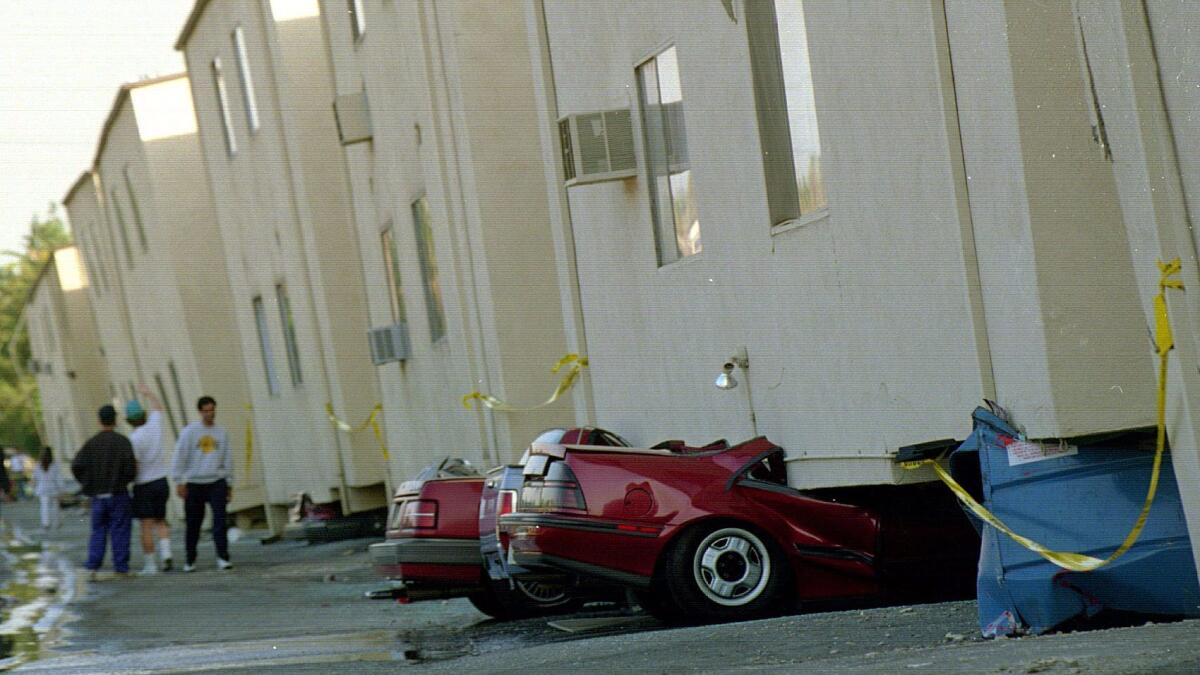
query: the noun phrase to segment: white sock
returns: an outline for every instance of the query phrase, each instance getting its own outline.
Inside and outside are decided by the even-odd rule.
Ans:
[[[163,561],[172,559],[171,543],[169,539],[158,539],[158,548],[159,556]]]

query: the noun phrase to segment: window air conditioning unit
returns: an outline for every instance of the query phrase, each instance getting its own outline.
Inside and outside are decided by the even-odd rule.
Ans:
[[[368,333],[372,361],[375,366],[395,361],[403,361],[411,357],[411,344],[406,321],[387,326],[371,329]]]
[[[559,120],[559,132],[561,141],[565,184],[569,186],[623,179],[636,176],[637,167],[630,109],[613,110],[567,116]]]
[[[343,146],[365,141],[372,139],[373,135],[371,119],[366,91],[359,93],[336,96],[334,102],[334,109],[340,141]]]

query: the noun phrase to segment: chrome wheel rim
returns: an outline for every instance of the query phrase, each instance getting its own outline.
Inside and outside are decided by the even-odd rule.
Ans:
[[[693,574],[699,590],[711,601],[722,606],[738,607],[749,604],[762,595],[771,577],[771,559],[767,548],[763,541],[752,533],[740,528],[722,528],[706,536],[697,548],[693,561]]]
[[[531,600],[544,605],[561,603],[568,599],[568,594],[566,588],[560,585],[518,580],[514,584],[519,591]]]

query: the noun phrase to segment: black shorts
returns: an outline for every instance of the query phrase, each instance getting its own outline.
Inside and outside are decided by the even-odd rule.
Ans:
[[[166,477],[143,484],[135,484],[133,489],[132,508],[133,517],[139,519],[166,519],[166,505],[169,498],[169,486]]]

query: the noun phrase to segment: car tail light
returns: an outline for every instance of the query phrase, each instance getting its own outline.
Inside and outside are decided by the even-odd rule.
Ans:
[[[400,519],[400,529],[432,529],[437,527],[438,503],[433,500],[412,500],[404,503],[401,508]]]
[[[497,502],[496,523],[497,540],[501,551],[507,551],[509,547],[510,539],[509,535],[501,530],[499,518],[505,514],[515,512],[517,499],[517,492],[512,490],[501,490],[498,494]]]
[[[404,503],[399,501],[392,504],[388,520],[388,528],[391,530],[401,529],[402,525],[401,525]]]
[[[584,495],[574,474],[565,462],[556,460],[548,463],[543,476],[526,476],[520,498],[520,506],[521,510],[536,511],[586,510]]]
[[[497,517],[501,516],[505,514],[514,512],[516,508],[517,493],[513,490],[503,490],[498,493],[497,508]]]

